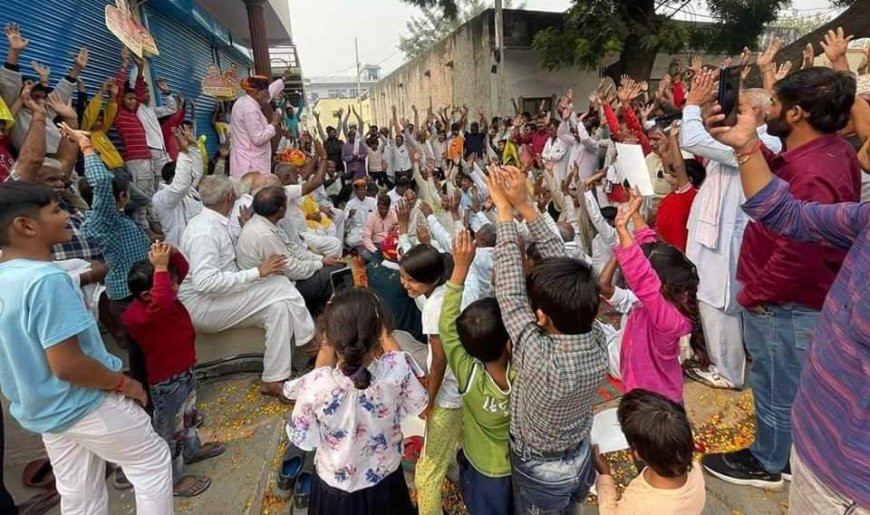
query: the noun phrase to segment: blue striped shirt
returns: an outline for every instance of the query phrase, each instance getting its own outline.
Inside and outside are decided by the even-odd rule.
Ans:
[[[95,153],[85,157],[85,177],[93,191],[93,201],[91,210],[86,213],[82,230],[82,234],[97,243],[109,267],[109,271],[105,282],[108,297],[113,300],[123,300],[131,295],[127,282],[127,275],[133,264],[148,257],[150,242],[148,237],[137,223],[119,211],[114,197],[112,185],[114,174],[106,169],[100,157]]]
[[[807,355],[807,360],[792,410],[794,444],[801,458],[821,481],[841,495],[849,498],[866,508],[870,507],[870,376],[867,371],[870,366],[870,252],[870,203],[819,204],[796,200],[789,191],[787,183],[775,177],[764,189],[744,204],[744,211],[770,229],[795,240],[824,244],[849,252],[825,300]]]

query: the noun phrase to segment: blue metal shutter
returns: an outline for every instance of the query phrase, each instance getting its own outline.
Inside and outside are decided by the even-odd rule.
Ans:
[[[35,60],[51,68],[51,84],[54,85],[67,74],[79,49],[87,46],[90,54],[89,63],[81,75],[90,96],[95,93],[106,78],[115,77],[118,71],[122,44],[105,26],[104,10],[107,2],[103,0],[42,0],[35,4],[32,0],[3,0],[0,10],[0,27],[12,21],[20,25],[23,36],[31,42],[20,59],[21,70],[25,77],[36,78],[36,73],[32,70],[31,61]]]
[[[157,43],[160,55],[150,60],[152,81],[158,78],[165,79],[174,93],[182,93],[186,98],[196,100],[196,112],[197,136],[205,134],[207,138],[206,146],[210,156],[216,152],[218,139],[211,124],[211,119],[215,101],[210,97],[201,94],[201,82],[211,64],[214,64],[213,49],[210,41],[182,24],[159,12],[146,7],[145,11],[148,28]]]

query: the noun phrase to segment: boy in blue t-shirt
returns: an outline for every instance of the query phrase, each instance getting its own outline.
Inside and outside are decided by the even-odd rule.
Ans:
[[[19,182],[0,184],[0,297],[0,388],[10,402],[10,412],[25,429],[41,434],[53,468],[64,511],[80,513],[101,513],[107,510],[107,496],[104,478],[106,461],[120,464],[136,489],[138,510],[169,514],[172,510],[172,480],[168,446],[153,431],[149,418],[141,406],[148,400],[142,385],[120,372],[122,361],[106,351],[95,320],[91,316],[67,273],[51,262],[51,246],[70,240],[65,228],[68,214],[60,208],[55,194],[48,186]],[[80,144],[85,154],[94,153],[85,134],[75,131],[69,135],[88,144]]]

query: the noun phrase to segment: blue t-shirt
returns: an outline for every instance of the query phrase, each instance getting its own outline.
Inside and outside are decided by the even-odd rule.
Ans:
[[[62,432],[93,411],[103,402],[106,393],[101,390],[77,387],[56,377],[50,369],[45,350],[76,335],[82,352],[114,371],[121,370],[121,361],[106,350],[95,320],[87,310],[82,299],[68,274],[53,263],[20,259],[0,264],[0,364],[0,388],[11,403],[10,412],[25,429],[38,433],[55,433]]]

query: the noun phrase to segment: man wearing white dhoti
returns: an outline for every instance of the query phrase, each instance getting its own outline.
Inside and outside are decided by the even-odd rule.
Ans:
[[[234,327],[264,327],[266,335],[261,392],[268,395],[280,396],[282,383],[291,376],[292,342],[299,346],[309,345],[314,335],[314,324],[301,295],[287,278],[281,275],[286,261],[286,256],[271,256],[256,268],[239,270],[233,245],[228,228],[228,218],[235,201],[235,193],[231,180],[221,176],[209,176],[204,179],[199,188],[204,210],[190,221],[182,237],[181,248],[191,265],[191,270],[179,289],[179,298],[189,311],[196,330],[204,332],[218,332]]]

